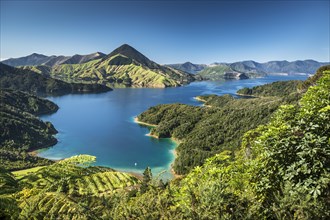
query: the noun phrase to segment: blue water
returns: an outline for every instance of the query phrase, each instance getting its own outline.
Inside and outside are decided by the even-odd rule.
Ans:
[[[59,132],[57,135],[58,143],[53,147],[40,151],[39,156],[51,159],[61,159],[79,154],[88,154],[96,156],[97,160],[96,164],[106,166],[123,171],[142,173],[147,166],[151,166],[154,176],[164,171],[161,177],[167,179],[172,177],[170,170],[170,166],[174,159],[173,150],[177,145],[170,139],[157,139],[145,135],[150,132],[147,127],[134,123],[133,118],[150,107],[158,104],[169,103],[183,103],[193,105],[202,105],[192,97],[200,95],[211,94],[234,94],[239,89],[245,87],[251,87],[281,80],[287,80],[298,79],[303,80],[307,78],[306,76],[269,76],[267,77],[254,79],[210,82],[208,81],[191,83],[190,85],[174,88],[159,89],[141,88],[134,88],[116,89],[110,92],[99,94],[74,94],[57,97],[49,97],[49,99],[56,103],[60,108],[57,112],[51,115],[42,116],[42,120],[52,122]]]

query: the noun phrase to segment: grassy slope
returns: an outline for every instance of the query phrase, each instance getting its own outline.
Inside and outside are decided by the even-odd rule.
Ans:
[[[53,164],[49,166],[35,168],[22,171],[13,172],[15,176],[16,180],[7,175],[1,171],[0,180],[4,187],[11,189],[6,191],[0,190],[0,204],[5,201],[3,198],[9,198],[6,194],[16,192],[15,196],[16,202],[10,205],[16,208],[14,213],[24,219],[30,219],[38,216],[47,219],[98,219],[103,217],[95,214],[108,213],[111,208],[111,204],[112,198],[116,199],[118,194],[133,191],[140,185],[141,181],[135,177],[129,174],[115,171],[110,168],[100,167],[91,167],[84,164],[85,157],[88,160],[93,157],[86,155],[78,155]],[[0,210],[0,217],[4,208],[9,208],[4,206]],[[7,214],[13,217],[13,213]]]
[[[223,64],[220,65],[209,67],[206,68],[197,74],[198,75],[205,79],[212,79],[210,80],[218,79],[222,79],[225,72],[233,71],[230,67],[230,66]]]

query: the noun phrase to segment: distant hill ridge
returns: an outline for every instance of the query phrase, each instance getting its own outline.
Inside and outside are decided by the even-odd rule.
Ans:
[[[71,56],[57,56],[53,55],[51,56],[47,56],[42,54],[34,53],[30,55],[23,57],[16,58],[12,58],[2,61],[2,63],[15,67],[22,66],[28,66],[43,65],[52,66],[64,64],[79,64],[87,62],[92,60],[101,58],[105,56],[106,55],[100,52],[90,54],[86,55],[78,55],[78,54]]]
[[[184,62],[186,63],[178,64],[170,64],[166,65],[176,69],[184,71],[190,73],[195,74],[199,72],[200,71],[201,71],[207,67],[209,65],[203,64],[194,64],[190,62]]]
[[[260,63],[252,60],[242,61],[231,63],[221,63],[216,62],[209,65],[201,64],[195,64],[188,62],[181,64],[168,64],[168,66],[190,73],[197,74],[204,78],[221,77],[227,72],[233,71],[246,74],[250,77],[260,76],[268,74],[284,73],[287,74],[303,73],[310,74],[314,73],[319,67],[329,64],[330,62],[320,62],[313,60],[310,59],[306,60],[299,60],[290,62],[285,60],[283,61],[271,61],[263,63]]]

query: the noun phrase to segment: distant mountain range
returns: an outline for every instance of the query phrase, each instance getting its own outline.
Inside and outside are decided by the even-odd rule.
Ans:
[[[99,52],[98,52],[86,55],[79,55],[77,54],[73,56],[48,56],[40,54],[34,53],[30,55],[24,57],[16,58],[12,58],[2,61],[2,63],[15,67],[22,66],[46,65],[52,67],[57,65],[66,64],[79,64],[88,62],[92,60],[101,58],[107,55],[104,54]]]
[[[272,61],[264,63],[259,63],[251,60],[249,61],[245,61],[230,63],[213,63],[209,65],[201,64],[193,64],[188,62],[181,64],[169,64],[168,66],[184,71],[191,73],[196,74],[204,79],[210,79],[223,78],[226,72],[232,72],[243,73],[250,77],[254,77],[263,76],[269,74],[296,74],[300,73],[311,74],[315,72],[318,68],[329,63],[323,62],[318,62],[314,60],[307,60],[299,61],[301,60],[291,62],[287,61]]]
[[[264,76],[268,74],[312,74],[320,67],[330,63],[318,62],[314,60],[299,60],[291,62],[287,61],[272,61],[263,63],[259,63],[251,60],[231,63],[213,63],[209,65],[203,64],[194,64],[190,62],[179,64],[160,65],[152,61],[131,46],[124,44],[108,54],[98,52],[86,55],[62,56],[47,56],[35,53],[25,57],[17,58],[12,58],[1,62],[3,63],[12,66],[33,71],[37,73],[70,82],[82,82],[103,84],[114,87],[155,87],[160,88],[183,85],[196,79],[200,80],[205,79],[240,79]]]
[[[114,87],[152,87],[161,88],[175,86],[179,86],[195,80],[194,75],[166,66],[160,65],[150,60],[145,56],[131,46],[124,44],[107,55],[99,52],[87,55],[75,55],[71,57],[59,56],[52,56],[48,57],[44,55],[34,54],[20,58],[6,60],[1,63],[9,65],[18,66],[22,69],[33,71],[37,73],[70,82],[82,82],[103,84]]]

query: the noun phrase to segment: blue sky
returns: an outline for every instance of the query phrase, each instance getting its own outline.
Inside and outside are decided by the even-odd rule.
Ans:
[[[329,0],[319,1],[300,1],[296,0],[286,1],[264,1],[260,0],[250,1],[157,1],[131,1],[82,0],[60,1],[1,0],[1,45],[0,56],[2,60],[6,58],[25,56],[35,52],[47,55],[63,55],[86,54],[98,51],[108,53],[122,44],[127,43],[134,47],[151,59],[161,64],[178,63],[188,61],[196,63],[229,62],[245,60],[253,60],[261,62],[272,60],[283,60],[314,59],[320,61],[329,61],[329,19]]]

